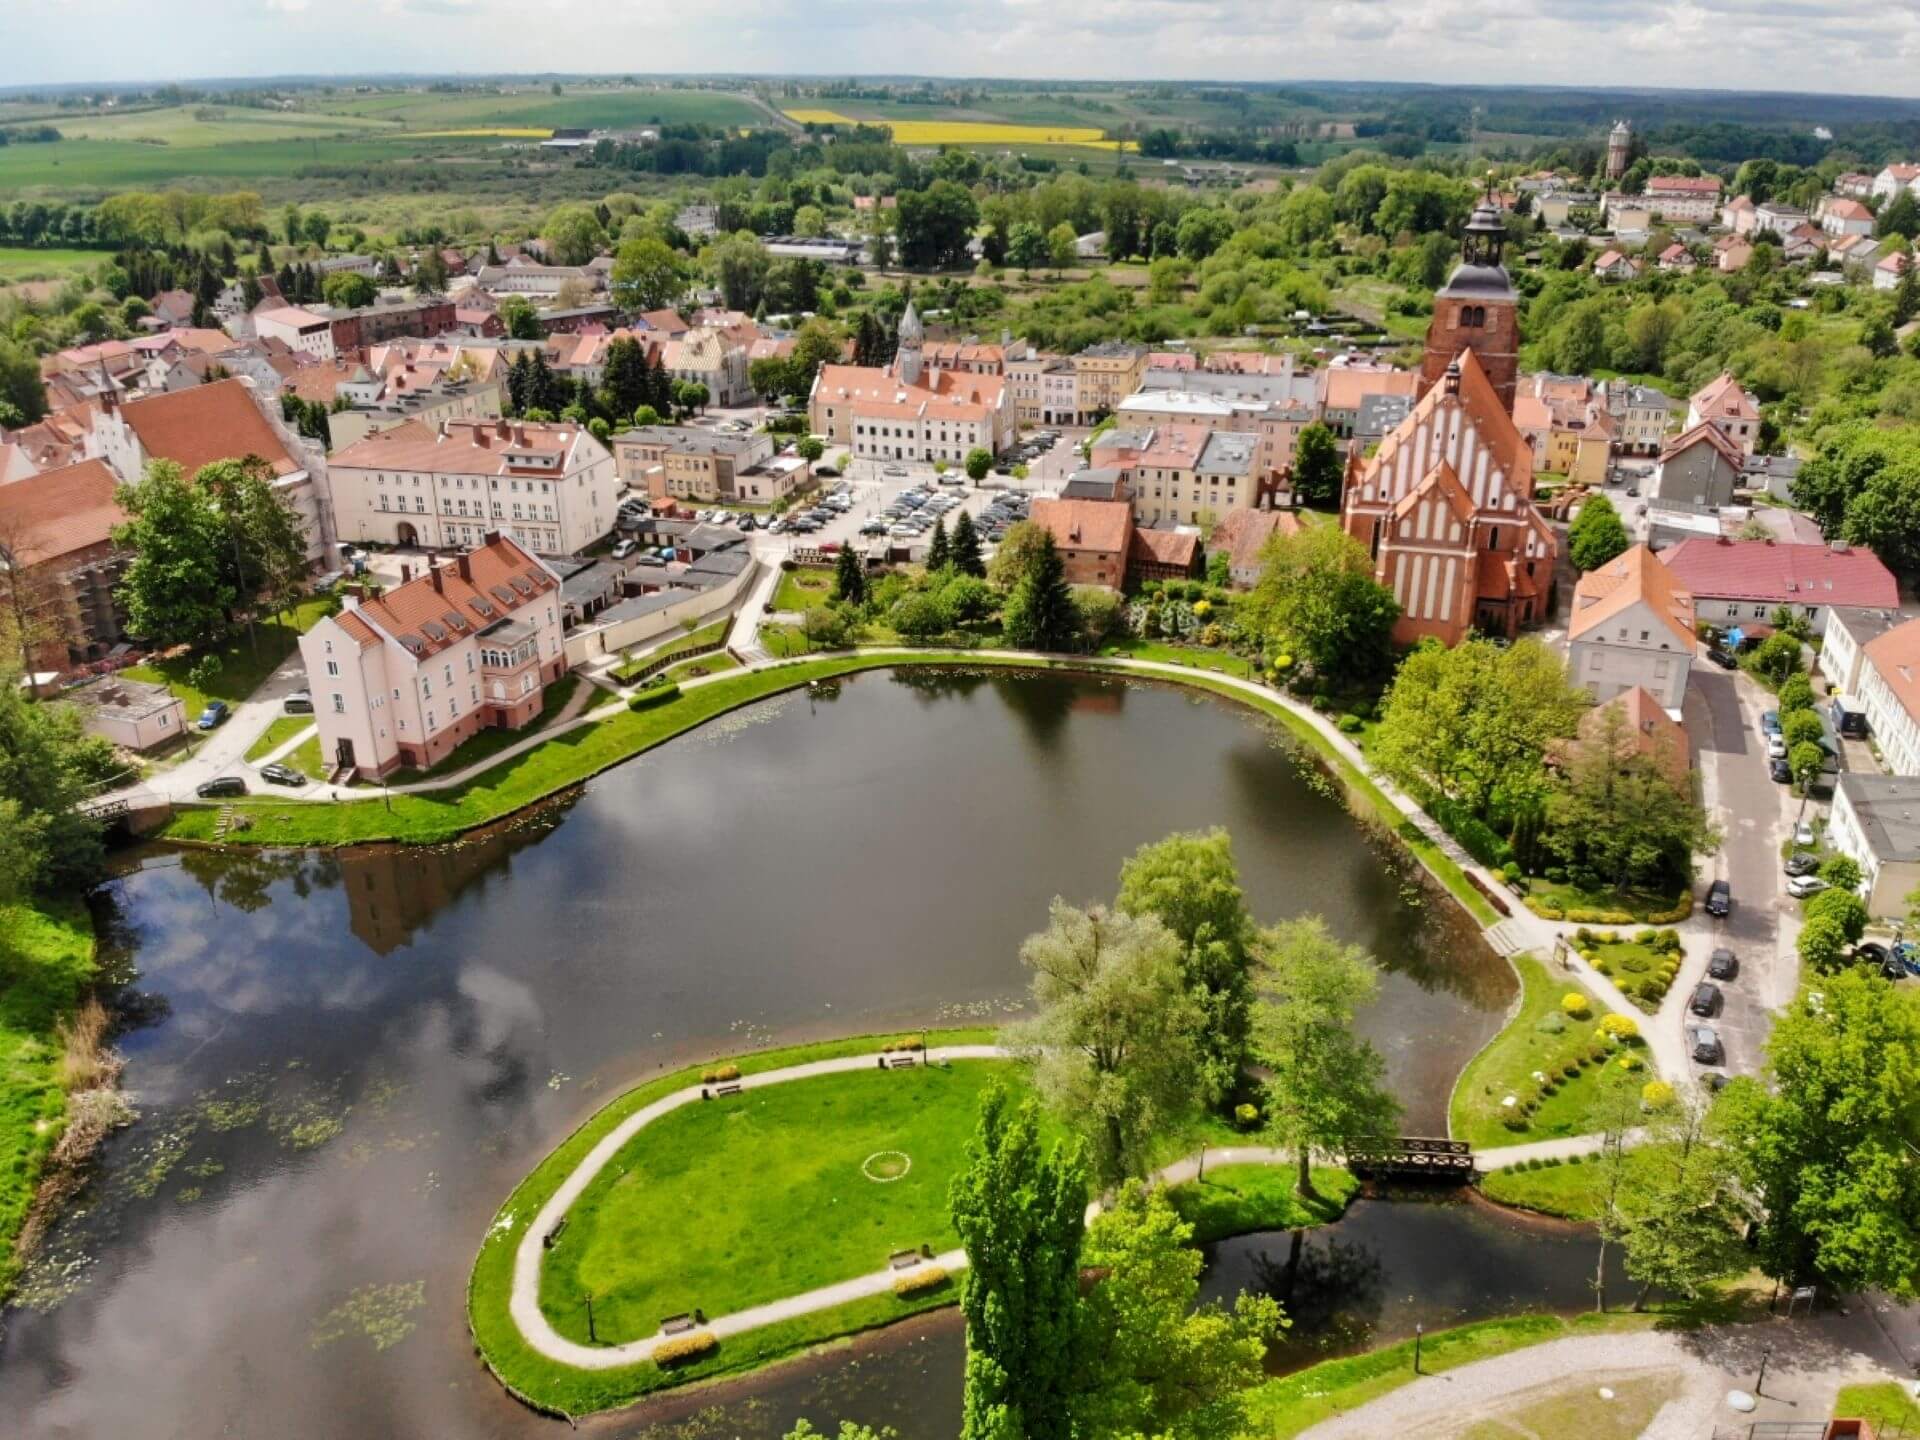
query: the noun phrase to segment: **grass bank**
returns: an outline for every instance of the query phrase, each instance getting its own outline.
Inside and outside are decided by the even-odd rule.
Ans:
[[[247,700],[295,649],[300,635],[333,609],[332,598],[316,598],[303,601],[283,616],[257,621],[251,641],[244,626],[225,644],[213,650],[196,650],[130,667],[123,673],[133,679],[166,685],[183,703],[190,723],[211,700],[223,700],[234,707]],[[187,675],[210,654],[217,664],[211,678],[202,685],[191,684]]]
[[[1533,955],[1523,953],[1512,958],[1522,986],[1514,1016],[1468,1063],[1455,1085],[1449,1112],[1450,1135],[1479,1147],[1510,1145],[1590,1133],[1590,1113],[1603,1064],[1595,1063],[1597,1022],[1610,1011],[1571,975],[1553,972]],[[1578,995],[1584,1003],[1584,1018],[1572,1018],[1563,1005],[1568,995]],[[1551,1090],[1535,1078],[1537,1074],[1548,1077]],[[1502,1104],[1510,1095],[1520,1102],[1512,1107]]]
[[[1364,1354],[1327,1361],[1259,1386],[1249,1397],[1246,1434],[1266,1440],[1288,1440],[1313,1426],[1354,1409],[1412,1382],[1414,1341],[1404,1341]],[[1660,1321],[1652,1314],[1586,1314],[1569,1319],[1548,1315],[1526,1315],[1490,1320],[1425,1335],[1421,1344],[1421,1373],[1430,1376],[1553,1340],[1650,1328]]]
[[[1172,1187],[1167,1193],[1176,1210],[1194,1226],[1194,1242],[1202,1244],[1236,1235],[1311,1227],[1339,1219],[1360,1189],[1360,1182],[1344,1169],[1315,1165],[1311,1171],[1316,1197],[1302,1197],[1295,1187],[1297,1176],[1295,1167],[1236,1164],[1209,1168],[1202,1178]]]
[[[696,1064],[646,1082],[605,1105],[546,1157],[506,1199],[481,1245],[469,1283],[468,1316],[475,1342],[486,1363],[511,1391],[536,1408],[565,1415],[579,1415],[615,1407],[663,1387],[750,1370],[824,1341],[888,1324],[922,1310],[954,1302],[952,1287],[908,1298],[883,1295],[726,1339],[700,1360],[665,1371],[651,1361],[604,1371],[583,1371],[546,1359],[525,1342],[509,1313],[514,1250],[539,1209],[600,1139],[636,1110],[669,1093],[698,1082],[705,1065]],[[870,1053],[905,1036],[876,1034],[750,1053],[732,1060],[745,1075],[809,1061]],[[925,1033],[930,1045],[991,1043],[996,1032],[981,1028]],[[907,1083],[925,1077],[913,1071],[891,1076]]]
[[[48,1162],[68,1127],[68,1088],[83,1089],[96,1078],[86,1073],[88,1036],[76,1020],[96,973],[93,925],[85,906],[77,901],[0,905],[0,1298],[10,1292],[19,1267],[15,1251]],[[101,1037],[96,1029],[89,1039],[96,1045]]]
[[[304,731],[315,728],[316,724],[315,717],[311,715],[292,715],[276,718],[246,752],[245,759],[249,762],[260,762],[273,751]]]
[[[1871,1421],[1877,1432],[1899,1434],[1920,1432],[1920,1409],[1903,1384],[1893,1381],[1843,1386],[1837,1394],[1832,1414],[1836,1418],[1857,1418]]]
[[[833,568],[803,568],[783,573],[769,608],[778,612],[798,612],[826,605],[831,597],[835,574]]]

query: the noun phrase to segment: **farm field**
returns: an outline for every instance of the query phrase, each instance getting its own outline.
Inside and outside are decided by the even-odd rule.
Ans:
[[[323,103],[328,113],[399,124],[411,131],[475,132],[492,129],[617,128],[650,124],[695,123],[724,126],[747,126],[768,121],[765,113],[749,102],[729,93],[697,90],[646,90],[625,88],[552,94],[544,89],[495,94],[411,92],[328,98]]]
[[[1110,150],[1134,149],[1133,143],[1104,139],[1099,128],[1084,126],[1012,124],[974,120],[903,119],[890,115],[875,118],[891,127],[895,142],[902,145],[1060,145]],[[800,123],[833,124],[857,124],[854,117],[832,110],[800,108],[782,112]]]
[[[111,255],[105,251],[53,248],[26,248],[0,247],[0,284],[8,284],[22,281],[56,279],[78,272],[111,259]]]
[[[313,166],[368,166],[412,158],[438,158],[454,153],[462,142],[426,140],[393,132],[389,138],[320,138],[247,141],[195,146],[172,146],[120,140],[78,140],[0,147],[0,192],[34,188],[92,192],[115,188],[157,187],[177,182],[203,181],[207,188],[231,187],[237,182],[284,180]]]
[[[58,120],[57,127],[64,138],[49,149],[77,140],[122,141],[190,148],[207,148],[237,143],[336,136],[347,133],[392,131],[392,124],[353,116],[274,111],[244,107],[199,106],[195,105]]]

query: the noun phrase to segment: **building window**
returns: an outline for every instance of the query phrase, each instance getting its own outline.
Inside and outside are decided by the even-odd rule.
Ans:
[[[341,693],[337,692],[333,692],[331,696],[333,711],[337,714],[344,714],[345,710],[344,699]]]

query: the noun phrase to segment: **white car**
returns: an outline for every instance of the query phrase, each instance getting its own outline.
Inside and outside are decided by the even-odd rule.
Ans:
[[[631,539],[623,539],[614,546],[611,553],[612,558],[616,560],[623,560],[633,553],[637,548],[637,542]]]
[[[1791,897],[1797,899],[1805,899],[1830,888],[1829,883],[1816,875],[1803,875],[1789,879],[1785,888]]]
[[[1782,734],[1770,734],[1767,739],[1767,750],[1769,758],[1785,758],[1787,754],[1787,746]]]
[[[1803,821],[1796,825],[1794,836],[1794,842],[1796,846],[1812,846],[1815,841],[1814,832],[1811,823]]]

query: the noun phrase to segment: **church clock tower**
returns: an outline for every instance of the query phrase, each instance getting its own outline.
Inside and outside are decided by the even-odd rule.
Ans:
[[[1463,235],[1463,261],[1436,296],[1423,359],[1420,387],[1422,396],[1443,378],[1461,350],[1473,350],[1506,413],[1512,414],[1518,375],[1518,298],[1503,264],[1504,227],[1490,190],[1473,213]]]

